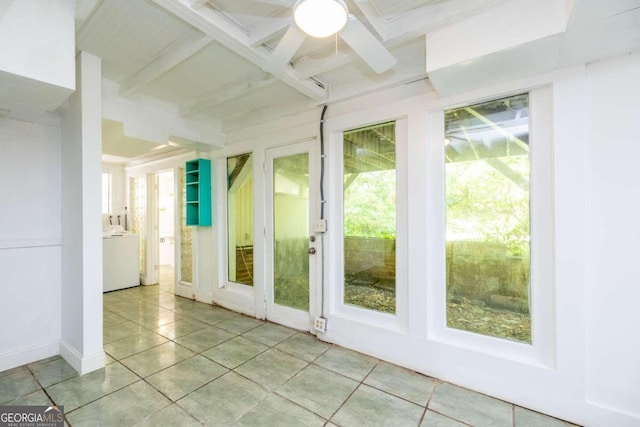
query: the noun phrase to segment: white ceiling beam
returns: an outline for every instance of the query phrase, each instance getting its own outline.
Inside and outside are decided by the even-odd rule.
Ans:
[[[450,23],[459,21],[480,11],[485,10],[505,2],[508,0],[477,0],[473,2],[466,0],[449,0],[449,1],[419,8],[393,19],[384,22],[384,29],[380,32],[385,35],[383,43],[386,48],[393,49],[411,40],[423,37],[427,33]],[[301,76],[311,76],[321,74],[343,66],[360,59],[353,51],[334,54],[309,56],[301,58],[295,62],[294,68]],[[334,47],[327,47],[326,52],[332,52]],[[356,2],[359,6],[361,2]]]
[[[76,29],[80,29],[89,17],[99,5],[101,2],[101,0],[75,0],[75,15],[74,17],[76,25]]]
[[[220,120],[210,117],[192,116],[187,118],[181,117],[178,106],[170,102],[151,97],[141,93],[135,98],[125,98],[119,95],[118,83],[103,78],[102,87],[103,100],[102,105],[102,118],[123,123],[125,136],[164,145],[170,138],[177,137],[183,140],[203,142],[215,147],[224,145],[224,135],[221,130]]]
[[[186,116],[192,115],[206,110],[230,100],[235,99],[253,90],[268,86],[278,81],[278,79],[269,73],[260,73],[259,75],[255,75],[243,80],[232,83],[221,89],[219,88],[209,93],[207,93],[193,100],[186,103],[180,107],[181,115]]]
[[[404,14],[392,19],[387,20],[384,33],[387,41],[405,41],[409,39],[423,36],[424,34],[475,15],[481,12],[495,7],[509,0],[474,0],[472,3],[467,0],[449,0],[445,2],[440,2],[433,5],[425,6]]]
[[[389,76],[383,80],[378,80],[374,78],[369,79],[365,78],[355,81],[347,82],[337,86],[332,86],[332,95],[329,102],[334,103],[365,95],[372,92],[382,90],[403,84],[427,78],[424,66],[424,58],[416,57],[411,60],[400,62],[396,70],[387,72]]]
[[[313,56],[305,56],[295,61],[294,68],[300,75],[309,76],[317,75],[340,67],[350,63],[360,58],[351,50],[346,51],[342,48],[335,52],[335,47],[331,46],[320,52],[315,52]],[[341,40],[340,44],[344,44]]]
[[[386,39],[385,34],[385,22],[384,18],[379,16],[376,10],[371,1],[367,0],[357,0],[353,2],[360,11],[365,19],[366,19],[375,32],[374,36],[375,35],[380,39],[384,41]]]
[[[223,17],[219,12],[207,9],[195,10],[186,2],[190,0],[152,0],[157,4],[179,18],[203,32],[228,49],[261,69],[268,55],[250,46],[250,41],[248,35]],[[293,70],[289,69],[277,75],[283,82],[317,102],[321,102],[327,98],[327,89],[320,86],[311,80],[298,74]]]
[[[121,83],[120,88],[120,95],[125,96],[130,96],[172,69],[210,44],[213,40],[208,36],[204,36],[199,33],[191,34],[176,43],[167,51],[139,71],[129,79]]]
[[[246,128],[248,123],[251,123],[251,126],[255,126],[276,120],[280,120],[287,117],[296,117],[296,121],[303,114],[309,111],[318,111],[317,104],[309,100],[299,100],[285,105],[271,106],[265,106],[249,112],[239,114],[226,118],[223,123],[223,130],[225,133],[242,128]]]
[[[192,8],[197,9],[199,9],[205,6],[209,1],[210,0],[190,0],[190,4]]]
[[[263,44],[276,36],[285,30],[291,25],[293,25],[293,21],[291,13],[287,8],[275,15],[260,21],[250,29],[249,38],[249,44],[254,47]]]

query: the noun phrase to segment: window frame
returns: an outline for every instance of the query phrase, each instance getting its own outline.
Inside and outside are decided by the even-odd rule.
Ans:
[[[329,164],[334,169],[329,171],[325,188],[332,189],[331,200],[336,201],[330,212],[330,240],[331,254],[329,271],[333,274],[325,281],[325,287],[329,287],[331,315],[347,320],[394,331],[405,333],[409,331],[409,319],[408,228],[408,121],[406,115],[396,116],[382,116],[370,121],[351,121],[331,131],[329,157],[340,160]],[[344,173],[344,164],[343,160],[344,144],[343,135],[345,131],[392,121],[395,121],[396,142],[396,311],[392,314],[344,303],[344,189],[343,185]]]
[[[263,294],[262,271],[262,261],[260,257],[254,259],[254,285],[251,286],[230,281],[228,274],[228,230],[227,183],[227,158],[239,155],[251,153],[254,162],[253,175],[254,209],[253,213],[254,221],[254,251],[263,251],[262,239],[255,239],[257,229],[261,226],[259,213],[261,197],[256,195],[257,188],[256,184],[257,174],[262,173],[262,168],[256,168],[255,164],[263,164],[263,157],[258,150],[248,147],[234,147],[234,149],[221,153],[212,160],[212,165],[215,165],[215,175],[216,179],[215,188],[216,193],[225,196],[216,198],[219,202],[216,207],[219,220],[216,226],[220,232],[220,237],[217,241],[216,249],[217,253],[216,260],[218,279],[212,290],[213,297],[223,305],[242,313],[264,319],[263,311],[260,307],[258,295]]]
[[[221,217],[224,221],[225,237],[223,244],[223,249],[224,256],[222,257],[224,264],[224,276],[226,285],[242,292],[249,292],[253,293],[256,285],[255,251],[256,243],[256,229],[255,214],[256,210],[255,203],[255,187],[256,183],[255,176],[255,152],[252,150],[249,150],[227,155],[219,159],[221,166],[221,175],[225,178],[219,181],[224,185],[224,213]],[[253,238],[254,264],[252,273],[254,282],[251,285],[240,282],[230,280],[229,240],[231,231],[229,225],[228,172],[228,160],[231,158],[249,154],[251,156],[252,168],[251,172],[252,184],[252,195],[253,209],[251,213],[253,225]]]
[[[431,172],[427,190],[430,194],[428,206],[427,239],[433,249],[427,271],[427,335],[428,339],[471,350],[478,351],[541,366],[552,366],[555,355],[555,303],[553,227],[553,167],[551,113],[552,105],[551,88],[544,87],[494,95],[453,105],[442,106],[428,113],[429,147],[426,166]],[[489,336],[448,327],[446,319],[446,212],[444,138],[444,111],[515,95],[529,93],[530,171],[530,215],[531,259],[530,288],[531,344],[508,339]]]

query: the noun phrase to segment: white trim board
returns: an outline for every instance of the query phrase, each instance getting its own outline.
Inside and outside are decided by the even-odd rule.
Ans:
[[[31,346],[11,352],[0,354],[0,372],[24,365],[30,363],[60,354],[60,339]]]

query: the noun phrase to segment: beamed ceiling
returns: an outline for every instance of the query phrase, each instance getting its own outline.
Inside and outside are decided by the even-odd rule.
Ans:
[[[523,3],[519,0],[346,0],[348,9],[397,61],[389,70],[377,74],[340,36],[321,39],[306,38],[281,69],[269,71],[265,64],[293,22],[292,13],[293,0],[76,0],[76,49],[101,57],[103,77],[117,88],[117,95],[128,100],[155,99],[174,106],[181,118],[216,122],[224,134],[247,125],[306,111],[380,90],[411,83],[420,85],[430,91],[431,85],[426,65],[426,41],[431,33],[448,28],[482,14]],[[137,135],[127,135],[127,125],[120,129],[117,123],[106,122],[104,153],[133,158],[156,151],[142,145],[127,149],[127,144],[136,144]],[[597,6],[602,0],[575,0],[576,5],[593,4],[590,8],[578,10],[570,20],[588,22],[624,12],[632,12],[637,19],[637,7],[622,0],[611,0],[609,11]],[[509,31],[517,32],[520,24],[513,22]],[[171,143],[164,149],[172,150]]]

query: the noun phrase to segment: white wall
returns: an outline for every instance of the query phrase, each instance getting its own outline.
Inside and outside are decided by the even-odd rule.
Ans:
[[[61,200],[61,136],[59,125],[28,122],[10,119],[0,119],[0,270],[2,274],[0,296],[0,371],[59,353],[61,310],[60,306]]]
[[[638,160],[640,156],[640,132],[637,127],[640,116],[640,53],[588,65],[588,138],[584,143],[587,159],[587,225],[585,230],[587,238],[587,375],[587,398],[597,404],[631,414],[640,422],[640,274],[638,267],[640,252],[640,177],[638,173]]]
[[[51,111],[59,105],[72,93],[75,86],[75,68],[74,57],[75,51],[74,2],[70,0],[51,0],[43,2],[38,0],[5,0],[0,3],[0,77],[0,105],[13,109],[39,109],[43,111]]]
[[[431,93],[410,92],[405,86],[329,107],[326,124],[329,145],[327,194],[330,225],[327,239],[334,244],[326,249],[328,329],[325,339],[536,410],[591,426],[640,426],[640,315],[636,307],[640,297],[635,261],[640,243],[640,183],[633,173],[640,142],[634,125],[640,115],[640,87],[634,79],[640,74],[640,60],[637,54],[499,84],[447,98]],[[524,357],[516,351],[502,351],[509,346],[522,350],[525,346],[469,337],[469,343],[444,339],[430,330],[434,322],[433,299],[427,288],[440,286],[431,274],[439,259],[432,238],[442,227],[433,206],[441,206],[442,201],[432,195],[438,168],[427,162],[439,142],[434,138],[428,118],[449,107],[540,88],[547,90],[534,92],[544,109],[533,109],[535,138],[550,138],[550,149],[541,165],[551,189],[537,199],[538,210],[550,213],[550,249],[543,252],[549,261],[549,279],[542,284],[548,297],[538,316],[551,321],[551,329],[540,338],[548,344],[542,358],[534,354]],[[335,236],[341,185],[340,152],[330,151],[344,129],[405,116],[408,124],[408,152],[399,152],[399,160],[408,161],[409,202],[408,241],[408,300],[406,319],[393,323],[372,315],[341,311],[331,298],[342,282],[331,275],[342,261],[336,254],[341,238]],[[317,136],[318,115],[314,112],[227,134],[228,148],[210,155],[215,158],[253,151],[256,165],[262,161],[265,147]],[[224,263],[219,262],[211,282],[201,282],[201,290],[211,290],[217,303],[251,313],[251,294],[224,283]],[[214,250],[200,253],[200,264],[217,258],[217,249],[225,250],[224,222],[213,226]],[[259,198],[265,192],[256,184],[256,230],[265,226]],[[264,286],[264,270],[257,256],[255,291]],[[222,193],[218,199],[220,217],[224,216]],[[259,170],[254,179],[257,184],[263,179]],[[256,253],[261,253],[260,239],[256,239]]]

